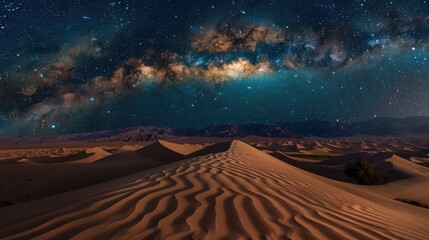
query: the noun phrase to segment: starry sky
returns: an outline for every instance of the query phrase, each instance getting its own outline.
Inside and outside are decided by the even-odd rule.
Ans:
[[[84,132],[144,125],[203,128],[210,124],[233,123],[271,123],[289,121],[323,120],[348,123],[384,116],[397,117],[429,115],[429,0],[307,0],[159,0],[155,1],[135,0],[63,0],[0,0],[0,135],[34,135]]]

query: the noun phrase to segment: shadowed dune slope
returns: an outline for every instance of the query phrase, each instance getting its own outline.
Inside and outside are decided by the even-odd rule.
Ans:
[[[190,238],[197,239],[398,239],[426,239],[429,234],[429,220],[367,200],[318,180],[310,174],[282,162],[242,142],[232,141],[226,151],[209,154],[177,162],[154,169],[141,172],[124,178],[57,196],[17,205],[0,208],[0,216],[8,216],[0,218],[0,238],[5,239],[182,239]]]
[[[163,141],[156,141],[156,142],[148,146],[136,151],[136,153],[149,158],[157,160],[161,160],[165,161],[170,160],[176,160],[181,158],[186,155],[190,154],[199,150],[203,148],[198,145],[182,144],[177,144],[169,142]]]
[[[83,152],[78,152],[78,153],[66,156],[56,157],[45,157],[47,156],[41,157],[35,157],[28,159],[32,162],[47,164],[52,164],[63,163],[72,162],[87,158],[95,154],[93,153],[82,151]]]
[[[199,150],[200,150],[204,148],[200,145],[186,144],[180,144],[164,141],[160,140],[157,142],[163,145],[163,146],[180,154],[184,155],[188,155]]]
[[[232,141],[227,141],[229,142],[222,142],[213,144],[206,147],[200,150],[190,154],[183,157],[183,159],[187,159],[201,156],[223,152],[227,151],[231,147]]]
[[[80,159],[72,162],[76,163],[92,163],[100,160],[112,155],[112,154],[108,152],[101,147],[94,147],[96,148],[87,149],[85,152],[92,155],[86,158],[85,158]]]

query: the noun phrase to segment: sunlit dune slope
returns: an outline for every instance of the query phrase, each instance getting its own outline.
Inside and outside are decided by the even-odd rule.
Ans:
[[[377,203],[367,200],[335,187],[246,144],[239,141],[232,141],[226,151],[216,152],[177,162],[128,176],[124,178],[60,195],[0,209],[1,238],[8,239],[140,239],[272,239],[426,239],[429,234],[429,219],[409,214],[396,209],[383,206],[382,202]]]

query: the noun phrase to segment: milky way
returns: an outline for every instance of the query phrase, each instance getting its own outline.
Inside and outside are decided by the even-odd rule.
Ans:
[[[36,135],[41,134],[81,132],[141,125],[188,127],[202,127],[218,123],[254,123],[317,120],[351,122],[381,116],[399,117],[429,114],[429,3],[425,1],[377,1],[373,0],[337,1],[239,1],[110,1],[17,1],[2,1],[0,8],[0,120],[0,134]]]

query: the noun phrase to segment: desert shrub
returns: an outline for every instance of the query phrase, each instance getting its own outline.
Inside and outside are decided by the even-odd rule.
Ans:
[[[362,159],[359,159],[354,162],[352,161],[347,162],[345,166],[345,172],[348,178],[350,179],[355,183],[365,185],[370,185],[384,183],[388,182],[390,179],[390,175],[386,173],[381,174],[376,171],[368,162]]]

